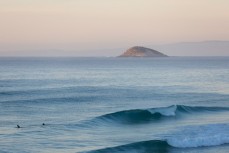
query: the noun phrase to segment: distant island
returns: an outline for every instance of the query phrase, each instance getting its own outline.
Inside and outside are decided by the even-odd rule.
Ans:
[[[117,57],[168,57],[168,56],[162,53],[152,49],[139,46],[135,46],[133,47],[132,47],[127,50],[122,54],[119,56]]]

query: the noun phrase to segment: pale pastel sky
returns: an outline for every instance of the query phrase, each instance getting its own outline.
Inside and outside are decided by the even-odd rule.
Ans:
[[[135,45],[142,45],[151,46],[157,44],[164,44],[178,42],[192,42],[210,40],[229,40],[229,0],[0,0],[0,56],[9,55],[46,55],[87,56],[102,55],[106,56],[119,54],[114,51],[120,52],[121,49]]]

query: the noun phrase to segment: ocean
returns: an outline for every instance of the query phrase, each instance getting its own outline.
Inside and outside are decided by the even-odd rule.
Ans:
[[[36,57],[0,57],[0,153],[7,153],[101,153],[207,153],[229,153],[229,57],[179,57],[157,58],[122,58],[106,57],[88,58],[78,57],[74,58],[66,57]]]

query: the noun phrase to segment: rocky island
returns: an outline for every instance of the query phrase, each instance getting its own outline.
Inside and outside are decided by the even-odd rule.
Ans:
[[[168,57],[168,56],[162,53],[152,49],[139,46],[135,46],[133,47],[132,47],[127,50],[122,54],[119,56],[117,57]]]

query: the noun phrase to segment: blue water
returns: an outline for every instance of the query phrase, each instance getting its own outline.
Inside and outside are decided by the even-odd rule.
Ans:
[[[229,57],[180,57],[158,58],[36,58],[1,58],[0,60],[0,152],[39,153],[87,152],[94,153],[152,153],[156,152],[169,153],[183,152],[191,153],[202,152],[206,153],[229,152]],[[22,128],[15,128],[18,124]]]

